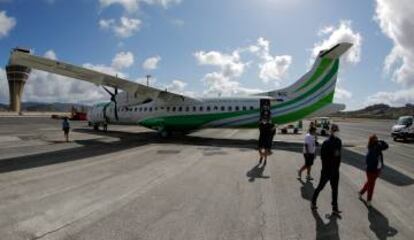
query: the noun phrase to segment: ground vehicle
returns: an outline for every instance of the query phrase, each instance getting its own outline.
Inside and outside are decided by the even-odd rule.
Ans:
[[[293,133],[296,134],[298,134],[300,129],[301,131],[303,126],[302,121],[299,121],[295,124],[291,124],[285,125],[281,127],[280,128],[282,134],[287,134],[289,129],[293,129]]]
[[[413,124],[414,120],[414,116],[401,116],[397,121],[397,122],[392,128],[391,135],[395,141],[399,139],[406,140],[409,138],[414,138],[414,128]]]
[[[314,124],[314,125],[316,128],[316,133],[319,135],[324,136],[328,135],[330,126],[331,125],[330,118],[326,117],[321,117],[313,120]]]

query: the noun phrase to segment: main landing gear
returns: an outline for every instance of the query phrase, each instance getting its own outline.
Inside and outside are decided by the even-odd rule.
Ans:
[[[107,132],[108,126],[108,124],[106,123],[93,123],[89,122],[88,125],[93,127],[93,130],[97,131],[101,130],[99,129],[101,125],[103,130],[103,131]]]

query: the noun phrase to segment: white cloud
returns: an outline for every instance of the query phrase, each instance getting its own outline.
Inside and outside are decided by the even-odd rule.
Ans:
[[[349,91],[339,86],[336,86],[334,98],[336,99],[334,100],[341,100],[350,99],[352,97],[352,93]]]
[[[398,1],[386,0],[377,0],[376,13],[375,18],[384,34],[391,39],[394,45],[392,50],[386,58],[385,63],[385,70],[388,72],[392,72],[393,76],[393,80],[405,86],[414,87],[414,17],[414,6],[412,0],[402,0]]]
[[[270,42],[263,38],[259,38],[255,44],[243,48],[239,48],[228,54],[217,51],[208,51],[210,52],[200,51],[193,54],[200,65],[204,65],[215,66],[219,68],[219,71],[210,72],[203,77],[202,81],[207,85],[207,89],[204,93],[208,95],[240,95],[256,93],[260,92],[260,89],[248,89],[241,86],[237,79],[242,76],[246,68],[251,65],[252,61],[248,62],[242,62],[241,55],[249,52],[258,58],[259,76],[265,84],[272,81],[278,85],[282,78],[287,75],[288,70],[292,60],[291,56],[287,55],[273,56],[270,53]]]
[[[99,26],[103,29],[108,29],[114,32],[116,36],[122,38],[126,38],[130,37],[140,30],[141,25],[142,23],[140,19],[133,18],[129,18],[124,16],[122,16],[118,22],[118,23],[113,19],[101,19],[99,22]]]
[[[119,70],[130,67],[134,62],[134,55],[130,52],[120,52],[116,54],[112,61],[112,67],[115,69]]]
[[[292,62],[292,57],[289,55],[280,55],[272,56],[270,53],[270,42],[264,38],[260,37],[255,45],[252,45],[247,48],[250,52],[257,55],[261,59],[261,63],[258,66],[260,70],[259,77],[263,82],[267,83],[271,81],[274,81],[276,85],[280,85],[279,84],[287,74],[289,68]]]
[[[356,32],[352,29],[351,21],[347,20],[342,20],[338,26],[327,26],[321,29],[318,34],[319,36],[325,38],[319,42],[315,44],[312,50],[311,63],[314,60],[321,50],[326,50],[341,42],[348,42],[353,43],[353,47],[345,53],[342,59],[346,62],[355,64],[360,62],[361,56],[362,37],[360,33]]]
[[[109,6],[118,4],[122,6],[127,12],[132,13],[137,11],[138,10],[141,3],[145,3],[149,5],[157,5],[161,6],[165,8],[169,7],[172,4],[177,4],[181,2],[181,0],[99,0],[101,7],[105,8]]]
[[[16,23],[16,22],[15,18],[11,17],[8,17],[5,11],[1,11],[0,14],[0,39],[7,36],[11,30],[15,27]]]
[[[148,58],[143,62],[142,67],[146,70],[153,70],[158,68],[158,63],[160,62],[161,58],[160,56],[155,56],[153,57]]]
[[[399,91],[390,92],[382,91],[368,97],[365,101],[365,105],[370,105],[374,104],[383,103],[393,106],[402,106],[407,104],[408,103],[413,103],[414,101],[414,88],[407,88],[409,89],[397,90]]]
[[[270,60],[265,62],[265,63],[259,65],[260,67],[260,73],[259,77],[266,83],[272,80],[282,80],[282,77],[286,75],[287,72],[292,61],[292,57],[288,55],[284,55],[280,56],[276,56]]]
[[[259,89],[250,89],[242,87],[238,81],[235,81],[219,72],[213,72],[205,75],[205,76],[202,80],[208,87],[203,94],[210,96],[215,96],[219,95],[220,96],[243,95],[257,93],[262,91]]]
[[[181,80],[174,80],[169,84],[164,87],[170,92],[172,92],[180,94],[191,97],[196,97],[196,93],[191,91],[186,90],[187,84],[187,83]]]
[[[208,73],[204,76],[202,80],[207,86],[207,88],[204,92],[205,95],[224,95],[226,96],[240,94],[247,94],[248,90],[241,87],[239,82],[234,80],[236,78],[241,76],[244,72],[246,64],[240,60],[240,56],[238,50],[232,52],[232,54],[227,54],[216,51],[212,51],[208,52],[202,51],[196,52],[194,55],[200,65],[207,65],[219,67],[220,71]]]
[[[340,100],[344,100],[351,99],[353,94],[348,90],[342,87],[342,84],[340,84],[344,81],[340,78],[338,78],[337,81],[334,98],[334,101]]]
[[[200,65],[208,65],[220,67],[222,75],[229,77],[238,77],[242,75],[244,71],[245,65],[241,60],[238,51],[234,51],[232,54],[226,54],[215,51],[206,52],[202,51],[198,51],[194,55]]]
[[[45,57],[52,60],[57,60],[57,58],[56,54],[53,50],[49,50],[44,54],[44,58]]]

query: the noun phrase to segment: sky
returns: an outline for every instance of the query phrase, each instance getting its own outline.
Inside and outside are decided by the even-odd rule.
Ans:
[[[290,85],[308,71],[317,53],[342,41],[352,42],[355,46],[342,58],[335,98],[335,102],[346,104],[348,110],[356,109],[377,103],[384,103],[399,106],[414,102],[414,21],[414,5],[411,0],[351,0],[347,1],[331,0],[203,0],[0,0],[0,102],[8,103],[8,87],[5,71],[11,49],[18,46],[32,49],[35,54],[71,63],[143,83],[146,75],[151,75],[150,85],[191,96],[208,97],[242,95],[272,90]],[[81,81],[34,70],[24,88],[23,101],[50,102],[61,102],[90,104],[109,100],[110,96],[98,86]]]

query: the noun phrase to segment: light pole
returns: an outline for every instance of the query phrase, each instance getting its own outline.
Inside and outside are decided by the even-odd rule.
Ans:
[[[151,75],[147,74],[149,75],[146,75],[147,82],[147,86],[149,86],[149,81],[151,77]]]

